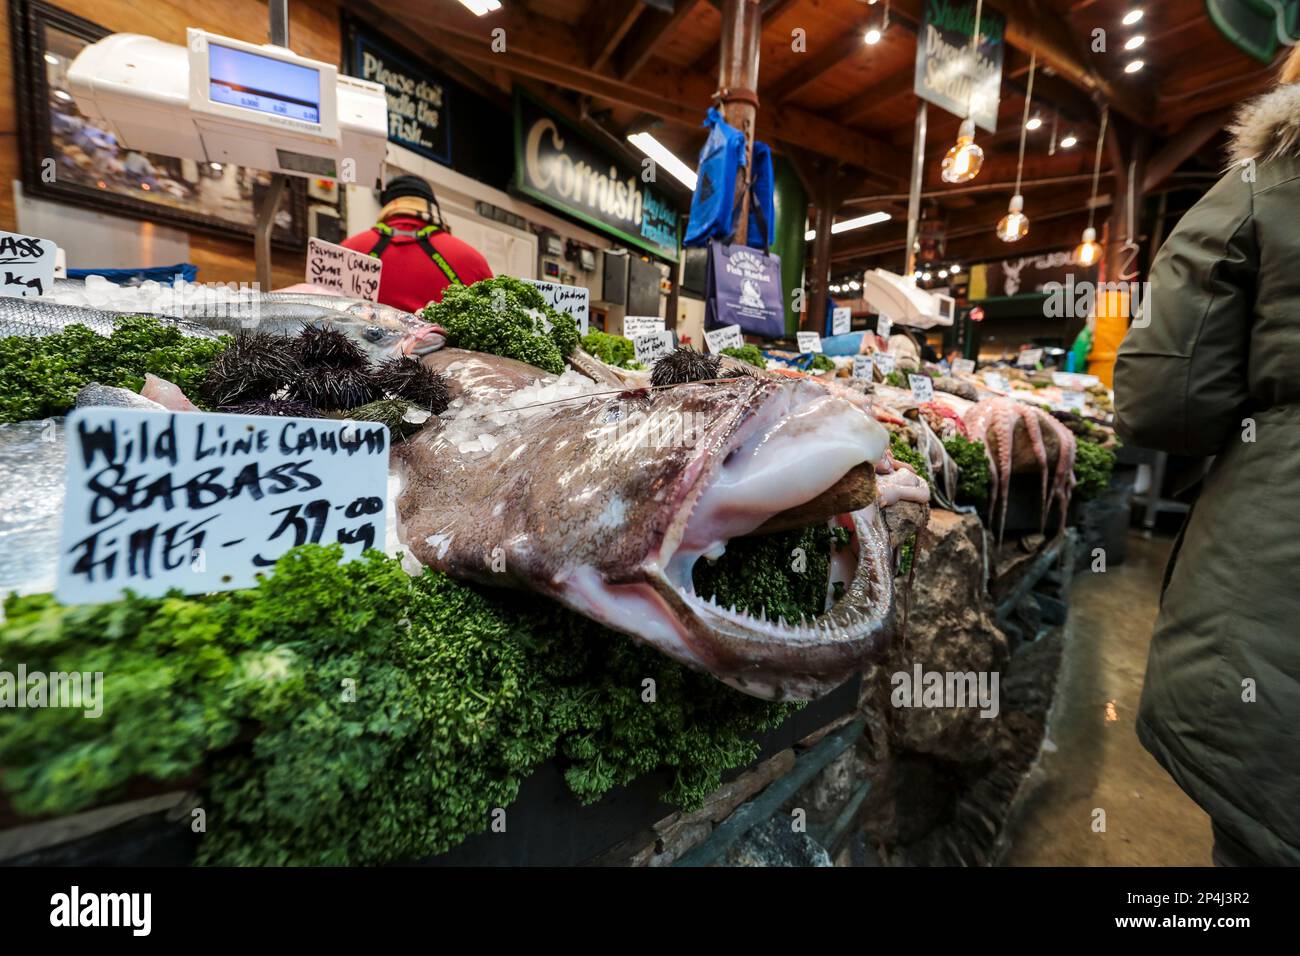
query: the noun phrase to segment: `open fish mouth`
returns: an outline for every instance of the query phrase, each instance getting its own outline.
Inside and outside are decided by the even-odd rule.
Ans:
[[[611,583],[583,568],[565,583],[566,601],[615,628],[640,635],[676,659],[707,670],[744,693],[772,699],[811,699],[835,688],[884,646],[892,605],[892,552],[875,496],[873,465],[887,454],[888,433],[876,422],[842,398],[802,388],[784,388],[767,399],[718,445],[706,449],[686,468],[676,490],[675,513],[659,545],[642,562],[640,583]],[[790,529],[822,523],[839,532],[843,547],[831,546],[822,612],[792,621],[763,607],[724,606],[713,593],[697,593],[694,572],[699,562],[720,558],[732,541],[781,526]],[[843,490],[850,478],[858,489],[846,497]],[[790,554],[792,568],[802,557]]]

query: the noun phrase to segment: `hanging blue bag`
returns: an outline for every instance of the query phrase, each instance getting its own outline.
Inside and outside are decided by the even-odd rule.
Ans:
[[[704,125],[711,129],[699,156],[697,185],[693,195],[687,231],[683,243],[689,247],[705,246],[711,239],[728,237],[733,231],[733,209],[737,178],[744,163],[746,143],[744,133],[725,122],[719,110],[710,107]]]
[[[756,141],[753,148],[751,189],[747,239],[747,246],[765,249],[772,247],[775,238],[773,234],[775,220],[773,163],[770,147],[765,143]]]

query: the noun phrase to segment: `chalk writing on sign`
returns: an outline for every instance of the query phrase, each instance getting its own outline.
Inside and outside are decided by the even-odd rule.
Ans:
[[[525,279],[524,281],[538,288],[546,302],[558,311],[572,316],[577,321],[582,336],[588,333],[590,290],[585,287],[567,285],[537,280]]]
[[[175,413],[95,407],[76,410],[68,419],[67,494],[62,527],[56,596],[65,603],[93,603],[117,599],[124,587],[146,596],[162,595],[172,588],[191,593],[251,587],[289,548],[308,543],[341,544],[348,560],[384,543],[389,432],[386,426],[368,422],[199,413]]]
[[[727,348],[741,348],[745,344],[740,326],[736,323],[712,330],[704,332],[707,347],[710,352],[718,353]]]
[[[673,347],[673,333],[669,331],[657,331],[648,333],[632,338],[637,361],[647,366],[651,366],[670,352]]]
[[[624,336],[633,339],[639,336],[665,330],[665,320],[657,316],[624,316]]]

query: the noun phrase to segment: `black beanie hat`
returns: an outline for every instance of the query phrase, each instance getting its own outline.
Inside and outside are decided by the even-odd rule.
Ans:
[[[421,198],[432,204],[437,203],[432,189],[426,181],[417,176],[408,174],[395,177],[389,181],[381,193],[380,200],[382,205],[386,205],[396,199],[403,197],[412,196]]]

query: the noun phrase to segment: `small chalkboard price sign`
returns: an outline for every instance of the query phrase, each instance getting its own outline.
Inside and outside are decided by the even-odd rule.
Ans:
[[[386,426],[370,422],[198,413],[177,413],[96,407],[75,410],[68,420],[67,495],[62,526],[56,596],[64,603],[94,603],[116,600],[126,588],[145,596],[160,596],[173,588],[189,594],[251,587],[290,548],[307,543],[342,544],[348,561],[384,544],[389,433]]]

